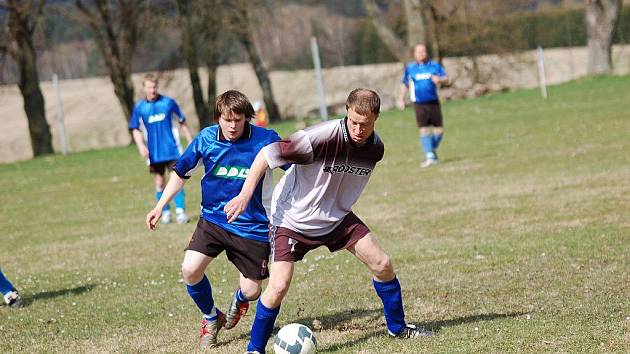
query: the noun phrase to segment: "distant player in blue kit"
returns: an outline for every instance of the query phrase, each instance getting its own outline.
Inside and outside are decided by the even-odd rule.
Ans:
[[[5,303],[12,308],[18,308],[22,306],[22,299],[18,292],[15,288],[10,282],[4,275],[0,269],[0,293],[2,293]]]
[[[274,131],[255,126],[248,122],[257,115],[247,97],[238,91],[228,91],[217,97],[214,117],[218,124],[202,130],[174,165],[174,171],[157,205],[147,214],[146,221],[148,227],[153,230],[161,216],[163,207],[175,196],[201,161],[206,170],[201,181],[202,205],[202,214],[185,253],[182,269],[183,276],[189,294],[203,314],[200,347],[214,346],[217,341],[217,335],[221,327],[232,328],[248,310],[250,302],[260,296],[262,280],[268,277],[268,261],[270,250],[268,238],[269,224],[267,213],[270,203],[272,184],[271,170],[267,171],[265,177],[256,185],[251,204],[234,222],[228,223],[224,208],[225,204],[239,194],[254,159],[262,148],[281,139]],[[240,287],[236,291],[225,315],[214,304],[210,282],[204,273],[209,263],[225,250],[228,258],[240,272]]]
[[[428,167],[438,163],[437,149],[442,139],[444,131],[442,113],[437,91],[438,85],[448,81],[444,68],[437,62],[429,59],[425,45],[419,44],[414,47],[414,60],[406,65],[402,79],[401,92],[397,104],[400,109],[404,109],[404,101],[405,97],[408,92],[411,101],[414,105],[417,124],[420,130],[420,142],[425,154],[425,160],[421,166]]]
[[[158,79],[152,74],[147,74],[143,80],[144,99],[137,103],[133,110],[129,126],[140,155],[149,160],[149,170],[154,176],[156,199],[159,200],[166,184],[165,175],[166,170],[171,170],[176,160],[180,157],[181,151],[178,129],[172,122],[176,115],[180,127],[188,143],[192,142],[192,135],[186,123],[186,119],[174,99],[158,93]],[[186,223],[190,220],[185,211],[185,194],[183,189],[175,196],[176,216],[176,221],[181,224]],[[170,206],[165,204],[161,221],[165,224],[171,223],[172,217]]]

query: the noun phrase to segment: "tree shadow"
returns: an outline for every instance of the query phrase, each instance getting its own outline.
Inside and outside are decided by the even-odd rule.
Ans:
[[[45,300],[68,295],[75,296],[92,290],[96,286],[93,284],[87,284],[87,285],[66,289],[57,290],[53,291],[48,291],[40,292],[24,298],[23,306],[28,306],[34,302],[40,300]]]
[[[523,312],[519,311],[517,312],[513,312],[501,314],[499,313],[490,313],[473,315],[461,317],[445,320],[426,322],[414,323],[417,325],[436,332],[436,333],[445,328],[455,326],[476,322],[491,321],[497,319],[518,317],[526,314],[529,312]]]

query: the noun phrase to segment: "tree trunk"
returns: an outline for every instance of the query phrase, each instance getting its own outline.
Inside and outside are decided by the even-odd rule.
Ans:
[[[586,0],[585,16],[587,29],[588,62],[587,69],[588,74],[604,74],[612,72],[612,60],[611,55],[612,41],[618,24],[621,6],[621,0]]]
[[[442,54],[441,52],[438,34],[437,21],[438,17],[435,8],[432,6],[428,6],[424,9],[425,11],[426,25],[428,34],[428,38],[430,53],[432,58],[442,64]]]
[[[381,40],[398,60],[405,63],[410,57],[410,50],[405,45],[387,25],[382,17],[381,12],[374,0],[363,0],[363,5],[373,25],[376,29],[378,35]]]
[[[249,57],[257,77],[263,93],[263,98],[270,122],[281,120],[281,115],[275,101],[272,90],[271,82],[269,78],[267,70],[265,69],[257,49],[250,36],[249,29],[247,32],[241,35],[241,42],[244,46]]]
[[[198,117],[199,125],[200,130],[209,125],[211,118],[205,101],[203,95],[198,69],[199,67],[196,48],[193,33],[191,21],[190,1],[184,0],[177,0],[177,6],[179,14],[179,22],[182,33],[182,48],[187,63],[192,90],[195,109]]]
[[[204,121],[204,127],[213,124],[215,105],[217,93],[216,84],[217,79],[218,57],[218,47],[216,40],[219,32],[212,32],[211,31],[207,49],[207,58],[206,62],[208,74],[207,93],[208,101],[207,99],[208,117],[207,121]]]
[[[52,142],[52,138],[49,126],[46,120],[45,107],[44,99],[40,88],[37,67],[37,58],[32,39],[34,29],[31,24],[34,20],[24,7],[16,1],[9,1],[10,8],[8,25],[11,36],[16,43],[17,49],[12,55],[18,64],[20,72],[19,88],[24,100],[24,109],[27,117],[32,148],[34,156],[38,156],[53,153]]]
[[[418,44],[427,44],[426,28],[423,16],[423,0],[404,0],[404,11],[406,19],[407,35],[407,44],[409,48],[412,48]]]

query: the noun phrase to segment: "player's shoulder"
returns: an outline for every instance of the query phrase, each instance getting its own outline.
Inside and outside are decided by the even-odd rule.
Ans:
[[[218,130],[218,126],[219,125],[215,124],[202,129],[197,136],[196,139],[201,147],[205,146],[207,147],[212,146],[217,139]]]
[[[405,66],[405,67],[410,68],[408,67],[413,67],[416,62],[414,61],[410,61],[406,63]]]

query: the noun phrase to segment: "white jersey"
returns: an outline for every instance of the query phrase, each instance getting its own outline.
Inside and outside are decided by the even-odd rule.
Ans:
[[[287,164],[292,164],[275,188],[273,194],[270,220],[273,225],[287,228],[309,237],[323,236],[334,230],[349,212],[358,199],[368,182],[376,163],[382,159],[385,147],[375,131],[362,146],[358,146],[349,139],[345,118],[321,123],[297,132],[285,139],[271,144],[262,149],[271,169]]]

